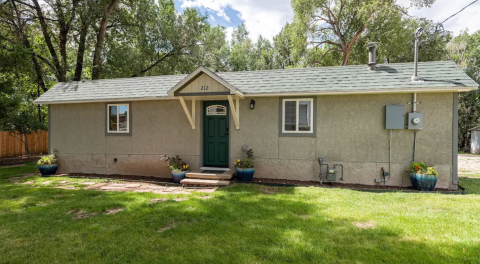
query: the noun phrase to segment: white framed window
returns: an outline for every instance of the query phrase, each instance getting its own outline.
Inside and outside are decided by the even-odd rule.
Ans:
[[[227,108],[226,106],[218,105],[212,105],[207,107],[207,115],[211,116],[212,115],[227,115]]]
[[[129,124],[130,119],[129,112],[130,114],[129,108],[129,104],[107,104],[107,133],[129,133],[130,129]]]
[[[301,99],[282,99],[282,133],[313,133],[313,98],[305,98]]]

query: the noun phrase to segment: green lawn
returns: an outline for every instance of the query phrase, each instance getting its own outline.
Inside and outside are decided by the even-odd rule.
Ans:
[[[480,263],[480,179],[462,179],[461,184],[467,189],[468,195],[417,194],[407,193],[373,193],[348,190],[307,187],[270,187],[255,185],[236,185],[220,189],[209,199],[200,199],[201,193],[180,196],[190,198],[186,201],[176,202],[171,200],[152,204],[151,198],[174,197],[148,193],[112,192],[55,189],[38,183],[52,178],[29,178],[22,181],[36,181],[33,185],[15,184],[5,179],[36,171],[33,163],[22,167],[0,168],[0,263],[239,263],[282,263]],[[80,210],[89,217],[74,220],[73,215]],[[124,208],[121,212],[107,215],[107,209]]]

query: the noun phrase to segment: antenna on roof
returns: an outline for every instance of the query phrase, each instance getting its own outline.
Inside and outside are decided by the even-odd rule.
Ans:
[[[419,27],[415,32],[415,46],[414,65],[414,73],[412,77],[411,78],[412,81],[420,81],[420,79],[417,74],[418,64],[419,43],[419,39],[422,34],[424,29],[421,27]]]

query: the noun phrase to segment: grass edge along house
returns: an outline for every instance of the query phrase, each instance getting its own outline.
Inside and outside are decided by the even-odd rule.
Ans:
[[[61,173],[119,174],[145,176],[170,177],[170,171],[161,157],[165,155],[180,155],[190,166],[191,170],[234,170],[234,161],[245,156],[245,149],[255,149],[255,177],[307,181],[319,181],[319,159],[325,164],[340,164],[344,167],[327,180],[349,183],[370,185],[383,184],[398,186],[410,186],[408,168],[412,161],[423,161],[437,168],[439,175],[437,187],[457,189],[458,184],[457,165],[458,93],[477,89],[478,85],[452,61],[418,62],[418,81],[411,81],[415,63],[396,63],[377,65],[373,55],[373,61],[366,65],[234,72],[213,72],[204,67],[199,67],[190,74],[58,83],[34,102],[49,105],[49,149],[57,150]],[[382,178],[382,168],[390,174]],[[322,179],[326,181],[324,165]]]

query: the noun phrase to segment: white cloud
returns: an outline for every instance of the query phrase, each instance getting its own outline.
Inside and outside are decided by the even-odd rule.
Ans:
[[[290,0],[184,0],[181,6],[182,8],[189,7],[201,7],[209,9],[217,13],[219,17],[228,18],[227,22],[231,20],[229,19],[225,12],[228,7],[239,12],[239,17],[245,22],[247,29],[250,33],[250,37],[255,40],[261,35],[271,40],[281,29],[287,21],[291,21],[293,17],[293,11]]]
[[[230,22],[230,19],[225,12],[225,8],[228,6],[222,1],[210,0],[184,0],[181,6],[182,8],[203,7],[215,12],[217,16],[224,18],[226,21]]]
[[[408,13],[416,17],[424,17],[435,22],[441,22],[472,2],[472,0],[436,0],[436,1],[431,8],[424,8],[420,9],[410,8]],[[459,34],[461,30],[468,28],[470,33],[480,30],[480,2],[477,2],[464,10],[444,23],[444,29],[451,31],[456,35]],[[404,6],[409,7],[410,5],[410,0],[399,0],[398,2]]]
[[[229,43],[231,41],[234,28],[235,27],[226,27],[225,29],[226,39]]]
[[[214,16],[210,14],[210,19],[211,21],[215,21],[215,20]]]

